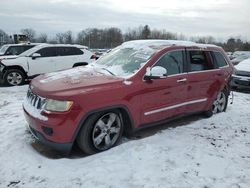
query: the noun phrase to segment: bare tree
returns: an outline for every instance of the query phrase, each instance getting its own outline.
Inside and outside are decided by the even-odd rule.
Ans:
[[[34,30],[30,28],[24,28],[26,29],[21,29],[21,33],[25,35],[29,38],[30,42],[35,42],[36,33],[35,30]]]
[[[9,37],[7,33],[5,33],[1,28],[0,30],[0,46],[4,44],[11,43],[12,41],[10,37]]]
[[[36,40],[37,42],[42,43],[47,43],[48,41],[48,37],[46,33],[41,33],[37,39]]]
[[[64,43],[69,44],[73,44],[73,40],[72,31],[68,30],[70,31],[65,31],[67,32],[63,33],[64,37]]]
[[[64,34],[62,33],[57,33],[56,35],[56,39],[57,43],[63,44],[64,42]]]

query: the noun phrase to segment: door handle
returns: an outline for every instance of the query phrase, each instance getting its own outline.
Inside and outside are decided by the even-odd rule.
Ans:
[[[185,78],[181,79],[178,79],[177,82],[178,83],[186,82],[188,80]]]

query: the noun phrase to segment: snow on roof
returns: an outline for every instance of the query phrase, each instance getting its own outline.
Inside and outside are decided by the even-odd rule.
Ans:
[[[163,46],[161,47],[167,46],[180,45],[178,46],[193,47],[205,48],[212,47],[218,47],[218,46],[211,44],[201,44],[189,41],[175,40],[135,40],[131,41],[125,42],[121,46],[126,48],[129,47],[137,49],[139,49],[143,48],[143,46],[147,48],[151,48],[154,46]]]

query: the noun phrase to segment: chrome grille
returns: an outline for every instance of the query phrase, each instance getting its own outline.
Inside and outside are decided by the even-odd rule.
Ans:
[[[27,94],[27,99],[30,104],[37,109],[42,109],[42,108],[46,101],[46,99],[39,96],[33,93],[29,87]]]

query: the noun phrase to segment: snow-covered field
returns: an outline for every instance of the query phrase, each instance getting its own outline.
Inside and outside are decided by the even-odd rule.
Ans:
[[[91,156],[84,156],[76,150],[72,155],[65,157],[58,155],[52,151],[45,149],[33,140],[31,136],[26,130],[26,124],[22,110],[22,102],[26,94],[27,86],[19,87],[0,87],[0,187],[22,187],[26,188],[51,187],[55,188],[72,187],[82,187],[86,188],[99,187],[119,188],[160,187],[164,188],[171,187],[181,188],[192,187],[216,187],[221,188],[225,187],[234,188],[250,188],[250,94],[235,93],[234,105],[229,105],[227,112],[216,115],[206,120],[200,116],[195,116],[178,121],[180,125],[186,125],[160,129],[162,128],[154,129],[152,134],[152,129],[144,130],[140,139],[134,138],[128,139],[124,139],[122,144],[108,151]],[[177,124],[173,122],[167,125]]]

